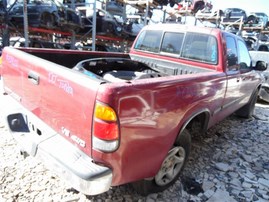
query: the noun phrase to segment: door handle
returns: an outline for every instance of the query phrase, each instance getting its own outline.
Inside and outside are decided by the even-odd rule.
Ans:
[[[36,85],[39,85],[39,75],[37,73],[33,72],[29,72],[28,75],[28,80],[32,83]]]

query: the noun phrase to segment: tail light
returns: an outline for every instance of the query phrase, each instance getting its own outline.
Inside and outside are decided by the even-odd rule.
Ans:
[[[95,106],[93,121],[93,137],[92,141],[93,149],[94,149],[105,152],[110,152],[114,151],[118,148],[119,142],[119,127],[117,115],[115,111],[110,107],[104,104],[98,102]]]

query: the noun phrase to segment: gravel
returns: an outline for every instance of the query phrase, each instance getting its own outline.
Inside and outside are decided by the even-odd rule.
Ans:
[[[208,131],[204,137],[197,137],[192,140],[192,151],[190,157],[182,176],[176,183],[166,190],[162,192],[149,195],[145,197],[137,194],[129,184],[111,188],[108,192],[94,196],[86,196],[78,192],[52,172],[45,168],[42,163],[31,157],[24,158],[20,154],[18,145],[10,136],[1,116],[1,109],[6,106],[0,106],[0,187],[0,202],[4,201],[12,202],[16,201],[53,202],[82,202],[86,201],[107,202],[122,201],[126,202],[130,201],[147,202],[163,201],[182,202],[188,201],[199,202],[210,202],[255,201],[262,202],[269,201],[269,111],[269,105],[264,103],[256,104],[256,112],[254,117],[249,119],[241,119],[235,116],[231,116],[213,127]]]

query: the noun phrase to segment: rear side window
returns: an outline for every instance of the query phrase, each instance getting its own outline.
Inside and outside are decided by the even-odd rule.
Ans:
[[[166,32],[164,35],[161,50],[162,52],[175,54],[179,55],[181,50],[182,45],[184,37],[184,33],[178,33],[170,32]]]
[[[144,30],[140,35],[135,44],[134,49],[138,50],[151,52],[156,53],[167,54],[173,54],[172,57],[178,57],[186,59],[191,60],[197,61],[205,63],[216,64],[218,63],[218,52],[217,41],[215,37],[210,35],[206,34],[187,32],[188,33],[182,32],[164,32],[164,33],[160,30]]]
[[[152,52],[158,53],[159,51],[160,44],[162,36],[162,31],[152,30],[146,30],[141,33],[136,43],[134,48],[140,50]]]
[[[217,43],[216,38],[210,35],[203,34],[197,33],[187,33],[186,35],[181,57],[188,59],[195,60],[208,63],[217,64],[217,58],[218,54],[217,49]]]

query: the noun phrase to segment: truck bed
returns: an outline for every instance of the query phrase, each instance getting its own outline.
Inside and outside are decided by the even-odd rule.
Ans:
[[[103,78],[107,81],[115,82],[120,81],[136,79],[148,78],[152,78],[173,75],[193,74],[205,72],[215,72],[211,69],[202,68],[197,66],[191,65],[187,65],[180,63],[179,64],[168,62],[163,61],[163,62],[158,61],[158,64],[149,63],[144,60],[142,60],[138,57],[130,57],[129,54],[119,53],[95,52],[82,51],[64,50],[55,50],[51,49],[50,51],[39,49],[24,48],[23,51],[38,57],[63,66],[72,69],[77,70],[89,76],[91,74],[88,72],[94,73],[97,78],[101,79]]]

